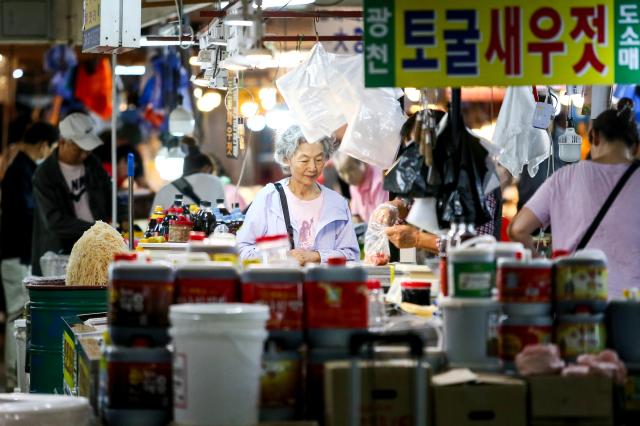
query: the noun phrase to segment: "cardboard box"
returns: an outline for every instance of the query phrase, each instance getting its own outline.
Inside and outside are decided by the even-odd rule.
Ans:
[[[457,369],[433,377],[433,383],[435,426],[527,426],[526,396],[527,392],[526,383],[521,380],[505,376],[490,374],[477,374],[465,369]]]
[[[416,367],[416,361],[406,360],[366,361],[360,361],[358,365],[361,373],[361,390],[360,401],[361,425],[391,425],[414,424],[415,407],[414,406]],[[329,426],[349,426],[349,418],[351,398],[350,389],[351,377],[350,362],[341,361],[328,362],[325,369],[325,423]],[[425,379],[425,386],[428,386],[430,374],[429,364],[423,363]],[[424,405],[429,404],[425,397]]]
[[[78,396],[82,396],[88,398],[91,405],[97,413],[97,405],[99,386],[100,361],[102,356],[100,346],[103,340],[102,336],[86,336],[78,339],[77,354],[77,360],[78,364],[77,371],[77,392]]]
[[[104,317],[106,323],[106,313],[97,313],[95,314],[75,315],[62,317],[63,327],[63,388],[66,395],[78,396],[78,359],[79,339],[87,337],[101,338],[107,326],[102,326],[90,325],[92,320],[98,319]]]
[[[532,425],[541,426],[569,425],[592,426],[608,426],[613,425],[614,406],[613,401],[613,380],[602,377],[577,377],[543,376],[529,378],[531,415]]]

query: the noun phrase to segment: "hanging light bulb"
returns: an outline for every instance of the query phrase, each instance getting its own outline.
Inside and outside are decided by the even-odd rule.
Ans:
[[[418,102],[420,99],[420,92],[418,89],[414,88],[406,87],[408,88],[404,88],[404,92],[408,99],[412,102]]]
[[[262,106],[264,110],[269,111],[276,107],[277,101],[277,90],[274,88],[262,88],[259,92],[259,96]]]
[[[222,100],[222,96],[217,91],[211,91],[204,94],[197,102],[197,107],[200,111],[205,112],[211,112],[221,104]]]
[[[293,120],[288,110],[282,109],[275,109],[268,112],[265,117],[267,126],[274,130],[283,130],[288,128],[293,124]]]
[[[193,90],[193,94],[194,98],[199,99],[203,96],[203,89],[199,87],[197,87]]]
[[[262,115],[255,115],[252,117],[248,118],[246,123],[248,128],[252,131],[255,132],[259,132],[263,130],[266,126],[266,120],[264,116]]]
[[[195,120],[191,112],[185,109],[182,105],[182,96],[178,96],[178,106],[169,114],[169,132],[175,136],[182,136],[193,133],[195,126]]]
[[[242,104],[240,108],[240,112],[244,117],[249,118],[255,116],[257,113],[259,108],[258,104],[252,101],[247,101]]]

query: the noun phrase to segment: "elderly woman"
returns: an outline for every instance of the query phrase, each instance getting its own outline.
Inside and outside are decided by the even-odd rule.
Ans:
[[[350,261],[359,259],[359,247],[353,227],[347,201],[339,194],[317,183],[317,179],[321,176],[326,163],[332,151],[333,141],[329,139],[324,139],[316,143],[307,143],[299,126],[292,126],[277,138],[275,146],[275,159],[291,177],[267,186],[260,191],[248,211],[243,225],[237,235],[237,242],[242,259],[257,257],[256,238],[267,235],[288,234],[285,217],[289,216],[291,227],[291,246],[290,256],[296,259],[300,264],[326,262],[329,257],[342,257]]]

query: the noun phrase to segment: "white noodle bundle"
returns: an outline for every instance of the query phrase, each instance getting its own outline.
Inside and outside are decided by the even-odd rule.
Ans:
[[[103,286],[108,284],[108,268],[116,253],[126,252],[128,249],[121,235],[113,228],[107,224],[101,221],[97,221],[91,228],[86,231],[73,247],[67,268],[66,285]]]

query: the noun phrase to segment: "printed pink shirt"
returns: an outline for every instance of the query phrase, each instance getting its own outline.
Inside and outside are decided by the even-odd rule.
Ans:
[[[625,164],[602,164],[590,161],[582,161],[576,164],[564,167],[551,176],[538,190],[526,205],[544,226],[551,225],[553,249],[574,250],[618,181],[629,166]],[[608,282],[609,298],[621,297],[623,289],[640,285],[640,224],[637,219],[640,208],[640,171],[635,171],[605,216],[586,248],[600,249],[607,255],[609,276]]]
[[[367,223],[371,215],[375,208],[384,202],[389,200],[389,194],[383,188],[383,173],[381,169],[367,164],[366,167],[365,177],[362,183],[358,186],[350,185],[351,205],[351,211],[353,215],[359,215]]]
[[[322,193],[316,199],[310,200],[301,200],[290,191],[288,185],[283,185],[287,199],[292,225],[299,230],[299,239],[297,248],[305,250],[313,250],[319,221],[323,203],[323,197]]]

